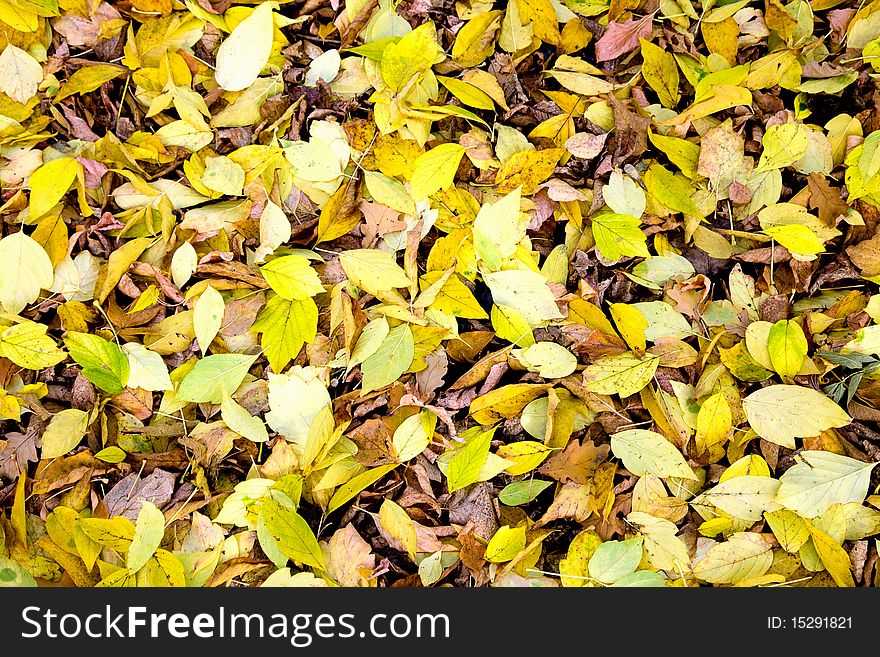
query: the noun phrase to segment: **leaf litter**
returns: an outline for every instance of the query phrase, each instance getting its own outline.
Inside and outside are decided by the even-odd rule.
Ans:
[[[3,227],[0,243],[0,583],[93,586],[877,586],[880,525],[880,292],[880,1],[555,0],[256,3],[8,1],[0,14],[0,175]]]

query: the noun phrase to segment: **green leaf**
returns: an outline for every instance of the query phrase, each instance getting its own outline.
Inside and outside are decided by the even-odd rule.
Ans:
[[[541,493],[554,483],[550,481],[530,479],[509,484],[499,493],[499,500],[504,504],[508,506],[517,506],[526,504],[534,500]]]
[[[643,557],[643,540],[640,536],[622,541],[606,541],[597,548],[590,559],[588,568],[590,576],[602,583],[610,585],[635,572]]]
[[[768,337],[768,346],[769,354],[773,367],[777,373],[784,377],[793,377],[800,371],[808,349],[808,344],[802,328],[796,322],[789,320],[778,320],[770,330]]]
[[[343,485],[339,487],[331,498],[327,508],[327,514],[331,513],[352,499],[362,491],[383,477],[399,465],[395,463],[385,465],[370,469],[354,477]]]
[[[376,352],[365,360],[361,365],[362,379],[362,394],[381,389],[391,384],[395,381],[410,368],[415,354],[415,348],[413,334],[408,324],[402,324],[390,331]]]
[[[592,232],[598,251],[608,260],[615,261],[625,257],[637,256],[646,257],[650,255],[647,248],[645,235],[640,228],[640,219],[625,214],[605,213],[592,216]]]
[[[488,457],[494,429],[479,433],[464,446],[457,450],[449,463],[447,471],[447,485],[450,493],[470,485],[478,480],[480,472]]]
[[[221,404],[224,395],[232,395],[238,388],[250,368],[258,357],[239,354],[220,354],[206,357],[197,361],[194,367],[181,382],[177,395],[182,400],[191,402]]]
[[[128,383],[130,368],[128,358],[119,346],[98,336],[79,332],[70,332],[65,336],[64,341],[72,359],[82,366],[82,372],[85,377],[99,388],[111,394],[119,394]]]
[[[273,371],[280,372],[297,356],[305,343],[311,343],[317,335],[318,309],[314,301],[310,298],[299,300],[287,300],[280,296],[271,297],[260,311],[250,330],[261,333],[261,345]]]
[[[271,497],[267,497],[262,503],[261,514],[267,530],[274,539],[278,541],[278,546],[290,559],[321,570],[326,570],[322,553],[315,536],[308,524],[294,509],[281,504]]]
[[[24,587],[37,587],[38,585],[36,581],[32,575],[15,561],[0,556],[0,588],[7,587],[21,588]]]
[[[652,474],[660,478],[677,477],[688,479],[698,479],[687,463],[679,450],[665,437],[655,432],[641,429],[631,429],[611,435],[611,448],[614,455],[622,460],[625,467],[634,474],[641,476]]]

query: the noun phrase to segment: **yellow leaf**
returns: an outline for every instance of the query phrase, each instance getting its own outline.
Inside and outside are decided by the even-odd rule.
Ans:
[[[778,320],[769,331],[767,345],[770,358],[774,370],[783,377],[793,377],[800,371],[804,358],[807,354],[808,344],[802,328],[796,322],[789,320]]]
[[[128,72],[124,67],[108,64],[97,64],[83,67],[74,72],[52,99],[55,104],[72,95],[89,93],[96,90],[107,81],[120,77]]]
[[[354,285],[374,295],[386,292],[394,288],[407,287],[412,283],[404,270],[395,262],[393,256],[385,251],[366,249],[356,249],[341,253],[339,259],[345,274]]]
[[[542,275],[532,271],[522,270],[505,270],[497,272],[483,274],[483,280],[490,289],[493,301],[497,306],[509,306],[518,312],[526,322],[535,326],[546,320],[558,319],[562,317],[553,294]]]
[[[852,575],[850,558],[846,551],[833,539],[829,535],[815,527],[810,527],[809,531],[815,548],[825,568],[837,584],[842,587],[854,587],[855,585]]]
[[[534,33],[534,26],[532,22],[522,17],[519,7],[519,0],[510,0],[503,20],[498,41],[499,46],[508,53],[514,53],[525,50],[532,44]]]
[[[386,46],[383,52],[381,60],[381,74],[384,81],[392,93],[398,93],[414,78],[421,76],[436,63],[444,58],[436,39],[436,29],[433,21],[427,21],[401,38],[396,44],[392,43]]]
[[[501,563],[510,561],[526,548],[526,530],[525,526],[512,528],[508,524],[499,528],[493,536],[486,548],[485,556],[486,560],[495,563]]]
[[[443,282],[434,298],[427,306],[453,316],[469,319],[487,319],[485,311],[476,299],[470,289],[461,280],[458,274],[453,273]],[[442,272],[428,272],[420,278],[421,282],[430,287],[440,282]],[[420,303],[421,296],[414,305],[418,307],[423,307]],[[427,288],[423,294],[427,294]]]
[[[554,45],[560,45],[561,37],[559,30],[557,14],[550,0],[517,0],[519,10],[524,22],[531,23],[536,37],[547,43]]]
[[[521,441],[501,446],[497,451],[497,455],[515,463],[506,468],[507,473],[514,476],[524,474],[533,470],[541,464],[549,455],[553,449],[534,441]]]
[[[51,210],[65,195],[82,170],[82,165],[74,158],[61,157],[44,164],[31,175],[29,180],[30,194],[29,211],[31,220],[35,221]]]
[[[46,334],[48,327],[41,323],[25,321],[5,329],[0,336],[0,355],[7,358],[17,365],[26,369],[39,370],[53,366],[65,358],[65,353],[59,349],[53,339]]]
[[[522,192],[525,196],[535,192],[538,185],[551,176],[559,160],[567,151],[562,148],[550,148],[541,151],[533,150],[522,151],[515,154],[503,164],[497,173],[495,183],[499,192],[507,193],[512,191],[518,187],[522,187]]]
[[[625,467],[631,472],[639,476],[651,474],[661,478],[676,477],[687,479],[698,479],[678,449],[664,436],[655,432],[641,429],[631,429],[615,433],[611,437],[611,448],[614,455],[622,460]]]
[[[491,391],[475,399],[470,406],[470,413],[474,420],[480,424],[486,426],[494,424],[500,420],[515,417],[528,403],[544,394],[549,386],[545,384],[511,384]]]
[[[260,73],[267,63],[272,50],[274,28],[273,21],[273,2],[262,2],[243,20],[234,28],[232,32],[221,44],[216,57],[215,79],[220,87],[228,91],[239,91],[245,89],[255,82]]]
[[[764,19],[767,27],[776,32],[784,41],[788,42],[791,38],[798,25],[797,19],[788,12],[786,8],[780,0],[765,0],[765,6]]]
[[[645,330],[649,325],[643,314],[637,309],[628,304],[620,303],[616,303],[611,305],[609,309],[618,331],[632,350],[643,351],[646,347]]]
[[[379,513],[379,521],[384,529],[395,539],[402,543],[410,558],[415,560],[417,545],[417,537],[415,525],[404,509],[391,500],[386,498],[381,505]]]
[[[677,117],[663,123],[665,124],[676,125],[689,121],[702,118],[729,108],[739,105],[752,105],[752,95],[749,90],[733,85],[717,85],[713,90],[713,95],[707,99],[697,102]]]
[[[761,576],[770,568],[773,560],[771,545],[759,534],[745,532],[731,535],[726,542],[715,544],[694,567],[694,574],[698,579],[713,583],[728,583],[735,584],[741,581]]]
[[[494,52],[495,35],[501,22],[501,10],[492,10],[479,15],[468,21],[458,32],[452,48],[452,56],[464,68],[476,67]]]
[[[735,64],[738,48],[738,37],[740,29],[738,24],[732,16],[720,21],[712,22],[704,21],[701,25],[701,31],[709,51],[722,57],[730,63]]]
[[[225,307],[225,303],[221,294],[209,284],[195,302],[193,320],[195,333],[202,355],[206,354],[211,343],[221,328]]]
[[[517,310],[508,306],[493,304],[490,314],[490,318],[494,331],[499,339],[506,340],[521,347],[527,347],[535,343],[532,328],[529,323]]]
[[[665,107],[674,108],[680,99],[679,84],[679,74],[678,67],[672,54],[664,50],[647,40],[640,38],[641,52],[643,58],[642,73],[645,80],[658,95],[659,100]]]
[[[806,520],[794,512],[787,509],[781,509],[776,511],[765,513],[764,517],[781,547],[790,554],[795,554],[810,539],[810,527]]]
[[[505,196],[493,203],[486,202],[480,209],[472,227],[475,252],[492,272],[500,269],[502,260],[511,256],[516,252],[517,244],[525,238],[529,216],[521,212],[521,188],[517,187]]]
[[[454,143],[444,143],[426,152],[417,158],[413,166],[411,181],[411,193],[413,198],[418,201],[432,195],[438,191],[446,189],[452,185],[460,162],[465,151],[464,147]]]
[[[493,98],[472,83],[460,79],[443,76],[438,76],[439,82],[445,87],[459,100],[464,104],[479,109],[490,111],[494,110]],[[471,72],[478,72],[478,69],[471,69]],[[497,79],[492,78],[497,86]]]
[[[587,390],[600,394],[619,394],[621,399],[637,393],[650,383],[659,364],[661,358],[650,355],[640,358],[631,353],[624,353],[612,356],[606,356],[598,359],[586,367],[584,371],[584,383]]]

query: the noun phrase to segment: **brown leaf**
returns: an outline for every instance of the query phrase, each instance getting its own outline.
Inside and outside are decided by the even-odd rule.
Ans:
[[[861,271],[862,276],[867,277],[877,276],[880,272],[880,233],[869,239],[846,248],[846,252],[854,263]]]
[[[37,452],[37,432],[29,432],[24,434],[17,432],[6,433],[6,439],[0,452],[0,476],[8,480],[16,479],[29,462],[34,462],[38,461]]]
[[[535,527],[540,527],[555,520],[566,519],[581,523],[587,520],[592,513],[591,508],[590,486],[571,482],[564,485],[554,499],[550,506],[535,525]]]
[[[359,462],[370,467],[396,462],[391,442],[392,432],[386,423],[380,419],[370,419],[354,429],[348,432],[348,436],[358,447],[358,451],[355,457]]]
[[[448,505],[450,522],[459,525],[466,525],[473,522],[473,532],[478,536],[488,541],[498,528],[499,524],[491,496],[491,485],[484,483],[479,483],[467,488],[456,492],[449,498]]]
[[[370,545],[362,538],[353,525],[349,525],[336,531],[328,542],[322,542],[321,547],[327,567],[327,574],[341,586],[350,587],[362,587],[371,585],[368,578],[377,565],[377,558],[372,552]]]
[[[830,226],[834,226],[834,220],[839,216],[847,212],[848,207],[841,197],[841,191],[831,186],[825,177],[817,173],[811,173],[807,182],[810,195],[809,208],[818,209],[819,217]]]
[[[601,445],[597,447],[592,440],[572,440],[563,451],[554,453],[541,466],[537,471],[563,483],[572,482],[585,485],[593,475],[596,469],[608,456],[610,449],[609,445]]]
[[[138,473],[132,473],[118,482],[105,496],[104,502],[107,507],[111,517],[121,515],[135,522],[142,506],[141,502],[146,500],[151,502],[160,508],[171,500],[174,488],[175,476],[171,473],[157,468],[149,476],[141,478]]]

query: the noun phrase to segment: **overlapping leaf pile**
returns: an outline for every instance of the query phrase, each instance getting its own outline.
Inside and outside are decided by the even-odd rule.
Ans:
[[[228,0],[0,0],[0,180],[3,189],[0,257],[0,584],[231,586],[533,586],[876,585],[880,518],[875,465],[880,449],[880,92],[880,0],[509,0],[363,0],[233,4]]]

